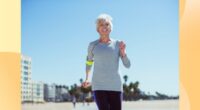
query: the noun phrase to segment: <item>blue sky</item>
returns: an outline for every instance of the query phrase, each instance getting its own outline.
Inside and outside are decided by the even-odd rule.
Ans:
[[[127,53],[132,63],[132,67],[129,69],[124,68],[120,60],[120,66],[121,76],[125,75],[129,75],[128,83],[131,82],[139,81],[141,90],[154,94],[155,91],[157,91],[171,95],[177,95],[179,92],[178,49],[178,0],[108,0],[59,0],[22,0],[22,54],[32,57],[32,79],[36,81],[42,81],[46,83],[53,83],[71,85],[75,83],[79,84],[79,79],[81,78],[85,79],[85,63],[87,52],[87,47],[90,42],[99,38],[97,31],[96,33],[95,20],[99,14],[104,13],[110,14],[113,18],[113,31],[110,36],[115,39],[119,39],[125,41],[127,48]],[[90,78],[91,80],[92,75],[91,73]]]

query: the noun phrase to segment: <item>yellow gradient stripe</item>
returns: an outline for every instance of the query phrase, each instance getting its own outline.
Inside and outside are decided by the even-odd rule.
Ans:
[[[0,0],[0,52],[15,52],[20,53],[21,49],[21,15],[21,11],[20,6],[21,8],[21,4],[20,0]]]

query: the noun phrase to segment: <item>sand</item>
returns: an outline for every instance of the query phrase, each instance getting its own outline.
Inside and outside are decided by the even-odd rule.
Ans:
[[[158,101],[139,101],[123,102],[122,105],[122,110],[179,110],[179,101],[177,100],[162,100]],[[81,103],[77,103],[77,104],[75,108],[73,107],[72,103],[46,103],[44,104],[22,104],[22,110],[98,110],[95,103],[90,103],[89,107],[85,102],[85,105],[84,105]]]

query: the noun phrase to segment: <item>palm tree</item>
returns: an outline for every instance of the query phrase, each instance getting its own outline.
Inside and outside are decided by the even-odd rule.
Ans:
[[[135,84],[132,82],[129,84],[129,90],[135,89],[134,88]]]
[[[79,80],[81,84],[83,83],[83,79],[82,78]]]
[[[75,94],[75,88],[72,84],[69,91],[69,92],[71,96]]]
[[[123,77],[125,83],[123,85],[123,96],[125,100],[127,100],[129,91],[126,83],[127,83],[128,77],[129,76],[125,75]]]
[[[123,77],[126,85],[127,79],[128,81],[128,76],[126,75],[123,76],[125,77]]]
[[[139,82],[137,81],[135,83],[137,89],[139,85]]]
[[[137,80],[134,84],[133,88],[135,93],[140,93],[139,86],[139,82]]]
[[[69,87],[65,85],[62,87],[66,89],[69,90]]]

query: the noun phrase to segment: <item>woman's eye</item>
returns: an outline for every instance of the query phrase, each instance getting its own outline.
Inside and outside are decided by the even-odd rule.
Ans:
[[[99,25],[102,26],[103,26],[103,24]]]

